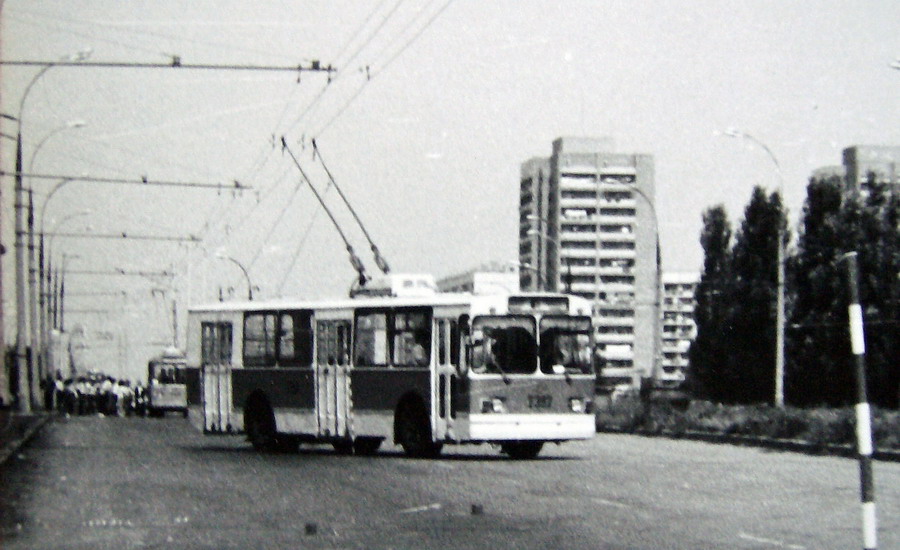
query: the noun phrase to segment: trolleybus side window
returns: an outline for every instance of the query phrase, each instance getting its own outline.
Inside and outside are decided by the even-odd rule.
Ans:
[[[365,311],[357,313],[355,335],[355,357],[357,366],[421,366],[430,363],[431,343],[431,319],[430,310],[425,308],[415,309],[397,309],[389,311]]]
[[[275,366],[275,347],[276,317],[275,313],[246,313],[244,321],[244,332],[243,361],[245,366]]]
[[[296,312],[285,312],[280,315],[280,322],[277,352],[278,364],[308,366],[312,363],[312,343],[311,316],[309,312],[294,311]]]
[[[430,360],[431,344],[429,316],[424,311],[404,312],[397,311],[393,316],[393,364],[407,366],[421,366],[429,364]]]
[[[356,347],[355,357],[357,366],[387,366],[388,359],[387,313],[383,312],[360,313],[356,319],[355,343]]]

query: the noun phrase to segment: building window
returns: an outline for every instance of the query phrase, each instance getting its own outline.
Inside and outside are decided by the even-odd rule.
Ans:
[[[605,241],[601,243],[601,249],[612,250],[635,250],[635,242],[631,241]]]
[[[636,212],[636,208],[600,208],[600,215],[605,216],[635,216]]]
[[[597,196],[594,191],[569,190],[561,191],[560,196],[563,199],[588,199],[595,200]]]

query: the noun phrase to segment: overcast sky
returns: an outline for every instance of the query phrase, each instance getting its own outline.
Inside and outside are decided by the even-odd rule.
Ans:
[[[812,169],[841,163],[841,149],[856,144],[900,144],[900,71],[888,67],[900,54],[900,3],[890,0],[861,2],[705,1],[696,2],[408,0],[301,2],[285,0],[234,1],[6,0],[2,5],[2,60],[54,60],[89,51],[89,61],[166,62],[295,66],[318,60],[339,70],[335,74],[282,72],[145,69],[52,68],[35,82],[24,104],[25,165],[37,173],[209,183],[238,181],[254,190],[240,193],[73,182],[61,187],[46,207],[45,229],[86,208],[91,214],[68,219],[60,230],[202,237],[201,245],[60,238],[53,240],[55,262],[63,251],[80,256],[70,261],[70,269],[175,271],[174,287],[164,278],[72,275],[68,291],[127,290],[125,298],[71,297],[72,309],[106,309],[108,313],[72,313],[69,322],[120,335],[103,360],[125,356],[132,371],[170,334],[169,303],[176,296],[180,305],[217,299],[218,290],[244,297],[247,286],[237,266],[214,255],[230,255],[248,268],[257,297],[344,295],[354,275],[339,236],[279,143],[283,135],[340,222],[371,275],[378,274],[367,244],[311,154],[310,139],[315,137],[324,160],[395,272],[431,272],[438,278],[491,261],[513,261],[517,257],[519,165],[529,157],[550,155],[552,141],[559,136],[612,136],[619,152],[653,154],[656,167],[656,203],[665,270],[698,271],[703,257],[698,242],[702,210],[722,202],[736,222],[755,184],[776,188],[777,174],[765,153],[751,144],[719,135],[729,126],[749,133],[772,149],[782,168],[787,202],[795,222]],[[2,68],[2,112],[17,116],[22,95],[38,69],[6,66]],[[3,260],[7,341],[13,339],[12,253]],[[3,242],[12,249],[12,180],[3,179]],[[39,209],[55,181],[33,181]],[[4,170],[13,170],[12,142],[0,142]],[[16,126],[4,120],[3,133],[15,134]],[[76,120],[85,126],[56,132]]]

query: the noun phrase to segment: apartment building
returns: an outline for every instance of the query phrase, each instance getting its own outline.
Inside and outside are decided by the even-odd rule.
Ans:
[[[689,272],[662,272],[662,306],[661,367],[656,378],[657,387],[670,388],[677,388],[684,382],[689,363],[688,353],[691,344],[696,337],[697,331],[694,315],[696,304],[696,292],[700,277],[699,273]]]
[[[520,285],[523,290],[547,290],[567,292],[585,297],[594,303],[593,313],[597,344],[604,362],[600,386],[610,388],[624,384],[638,387],[641,380],[654,376],[660,359],[658,230],[654,202],[654,162],[652,155],[615,152],[613,139],[606,138],[561,137],[554,141],[550,158],[531,158],[521,165],[519,205],[519,237]]]

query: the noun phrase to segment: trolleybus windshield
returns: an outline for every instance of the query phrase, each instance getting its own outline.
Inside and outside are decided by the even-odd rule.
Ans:
[[[515,374],[530,374],[536,371],[536,354],[535,321],[531,316],[481,316],[476,318],[473,323],[472,348],[472,370],[476,373]]]
[[[592,370],[592,354],[590,338],[591,322],[588,317],[578,318],[562,316],[544,316],[540,322],[541,371],[548,374],[590,374]]]

